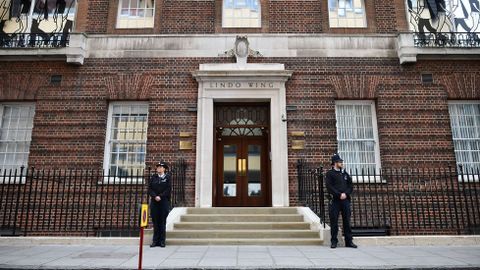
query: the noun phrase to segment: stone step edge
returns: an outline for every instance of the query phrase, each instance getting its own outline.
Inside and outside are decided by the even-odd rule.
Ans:
[[[195,222],[187,221],[184,221],[180,222],[175,222],[174,225],[180,224],[193,225],[208,225],[212,224],[217,225],[231,224],[240,225],[270,225],[274,224],[289,225],[289,224],[294,225],[302,225],[309,224],[308,222],[302,221],[294,222],[296,221],[288,221],[282,222],[270,221],[260,222],[262,221],[256,222],[257,221],[247,222],[249,221],[245,222],[238,221],[238,222],[234,221],[230,222],[220,221],[204,222],[206,221]]]
[[[225,209],[231,209],[235,210],[240,209],[249,209],[256,210],[261,209],[259,210],[268,209],[296,209],[299,207],[216,207],[202,208],[190,207],[186,207],[187,210],[192,209],[209,209],[207,210],[213,209],[211,210],[218,209],[222,210]]]
[[[319,231],[317,231],[309,229],[294,229],[290,230],[282,229],[259,229],[254,231],[250,230],[227,230],[223,229],[219,230],[215,229],[202,230],[188,229],[175,229],[177,230],[169,231],[170,232],[181,232],[202,233],[214,233],[212,232],[221,233],[229,233],[233,232],[240,233],[269,233],[273,232],[284,233],[307,232],[319,233]]]
[[[188,214],[188,213],[181,216],[186,217],[184,216],[192,217],[295,217],[304,216],[300,214]]]
[[[178,238],[167,238],[166,243],[177,243],[181,242],[198,243],[212,243],[231,242],[235,243],[236,242],[252,243],[281,242],[290,245],[295,242],[302,242],[319,243],[319,244],[323,243],[323,240],[316,238],[263,238],[259,239],[239,238],[204,238],[200,239]]]
[[[198,213],[202,214],[207,213],[213,213],[217,212],[221,213],[236,212],[249,212],[256,213],[254,212],[278,214],[286,213],[291,214],[298,213],[296,208],[188,208],[186,209],[187,213]]]

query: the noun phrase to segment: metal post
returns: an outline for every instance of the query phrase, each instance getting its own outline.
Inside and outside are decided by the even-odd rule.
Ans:
[[[25,168],[24,166],[21,166],[20,171],[20,177],[18,185],[19,186],[16,199],[16,204],[14,216],[13,227],[13,235],[16,235],[16,230],[17,224],[16,226],[17,221],[17,217],[19,209],[20,197],[20,192],[22,184],[23,172]]]

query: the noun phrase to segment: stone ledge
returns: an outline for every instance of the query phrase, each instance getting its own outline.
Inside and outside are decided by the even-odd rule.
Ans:
[[[359,35],[309,34],[249,34],[248,38],[251,48],[259,52],[265,57],[377,57],[397,58],[395,46],[397,35],[388,35],[380,34],[376,35],[366,34]],[[203,35],[88,35],[88,58],[112,58],[147,57],[216,57],[231,49],[236,37],[236,34],[207,34]]]
[[[221,57],[224,52],[230,50],[236,38],[236,34],[194,34],[172,35],[87,35],[83,33],[71,33],[69,47],[63,48],[22,48],[0,49],[0,61],[23,61],[62,60],[72,64],[83,65],[84,58],[180,58],[184,57],[193,58],[203,57],[214,58]],[[480,48],[419,48],[414,46],[414,38],[411,32],[396,34],[249,34],[248,39],[252,48],[258,51],[265,57],[291,58],[300,57],[347,58],[399,58],[400,64],[415,63],[418,59],[453,60],[475,60],[480,59]]]

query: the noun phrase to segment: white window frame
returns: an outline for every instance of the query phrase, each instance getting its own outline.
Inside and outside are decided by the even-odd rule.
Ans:
[[[363,29],[368,28],[368,19],[367,14],[366,1],[369,1],[367,0],[361,0],[362,2],[363,13],[364,19],[364,26],[332,26],[331,22],[330,21],[330,0],[327,0],[328,20],[329,24],[329,28],[335,29],[336,28],[346,28],[359,29]],[[337,1],[337,12],[339,8],[339,0],[335,0]],[[356,20],[353,18],[349,18],[345,16],[346,17],[343,19],[349,20],[347,19]]]
[[[4,103],[0,103],[0,127],[1,127],[3,119],[4,107],[7,106],[29,106],[33,107],[32,131],[33,133],[34,123],[34,119],[36,111],[36,104],[33,102],[2,102]],[[20,172],[18,169],[16,178],[13,176],[7,180],[8,179],[3,179],[3,170],[1,173],[2,179],[0,182],[0,184],[24,184],[26,183],[26,173],[28,166],[28,161],[30,153],[30,147],[28,150],[28,154],[27,161],[25,165],[25,169],[23,172],[25,175],[21,176],[20,175],[19,176]],[[30,138],[31,136],[33,134],[30,134]],[[14,172],[12,170],[12,175]],[[8,172],[6,175],[8,176]],[[31,139],[30,142],[31,144]]]
[[[462,183],[465,182],[465,183],[474,182],[479,182],[480,180],[480,175],[476,174],[466,174],[469,172],[465,172],[462,177],[462,174],[461,176],[459,169],[458,171],[459,175],[458,176],[458,181]],[[474,104],[480,105],[480,100],[449,100],[448,102],[448,106],[453,105]],[[454,140],[453,135],[453,130],[451,120],[451,116],[450,107],[449,109],[449,118],[450,126],[452,134],[451,133],[452,139],[452,143],[454,147],[455,162],[458,169],[458,162],[456,157],[456,153]]]
[[[262,27],[262,15],[261,0],[258,0],[259,5],[259,25],[257,26],[226,26],[225,23],[225,0],[222,0],[222,28],[233,29],[237,28],[241,28],[258,29]],[[235,22],[236,18],[238,20],[239,18],[232,17],[234,18],[232,18]]]
[[[111,184],[109,185],[118,184],[144,184],[144,177],[135,177],[131,176],[127,177],[113,177],[108,175],[110,164],[111,153],[110,150],[110,141],[112,128],[113,116],[113,107],[116,105],[126,106],[137,105],[143,105],[147,106],[147,135],[145,139],[145,143],[146,145],[148,136],[149,110],[149,102],[145,102],[141,101],[138,102],[134,101],[123,101],[119,102],[110,102],[108,108],[108,114],[106,135],[105,139],[104,156],[104,161],[103,168],[105,176],[103,177],[103,181],[100,181],[99,184]],[[147,149],[145,149],[145,155],[147,155]],[[144,169],[146,169],[146,164],[144,164]]]
[[[153,11],[153,18],[152,16],[153,21],[153,25],[150,27],[145,27],[147,26],[141,27],[120,27],[119,25],[119,21],[121,17],[130,18],[136,18],[138,17],[125,16],[121,14],[122,7],[123,1],[129,1],[130,4],[130,0],[118,0],[118,5],[116,21],[116,29],[153,29],[155,26],[155,19],[156,5],[156,1],[158,1],[159,0],[154,0],[153,4],[153,8],[152,13]],[[145,22],[145,19],[148,17],[144,16],[143,18]],[[131,9],[129,6],[129,10]]]
[[[352,182],[361,184],[366,183],[385,183],[385,180],[381,178],[381,164],[380,149],[378,128],[375,101],[373,100],[335,100],[335,118],[336,122],[337,144],[340,140],[338,136],[337,105],[369,105],[371,109],[372,123],[373,132],[375,144],[374,148],[375,154],[375,175],[360,177],[352,175]]]

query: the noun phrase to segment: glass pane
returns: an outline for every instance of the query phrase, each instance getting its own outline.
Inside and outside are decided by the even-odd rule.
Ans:
[[[223,27],[260,27],[260,5],[259,0],[225,0],[223,6]]]
[[[29,149],[31,138],[31,134],[33,125],[34,109],[34,105],[13,105],[7,104],[3,106],[3,115],[0,116],[2,119],[2,124],[0,128],[0,151],[3,155],[4,158],[0,160],[0,169],[15,168],[27,165]]]
[[[248,178],[248,196],[261,196],[261,175],[262,177],[261,170],[261,145],[249,145],[248,148],[247,176]]]
[[[224,145],[223,152],[224,157],[223,158],[223,182],[224,180],[223,189],[223,193],[225,197],[236,197],[236,189],[237,167],[237,145]]]
[[[48,34],[53,33],[72,32],[75,18],[76,9],[76,0],[50,1],[43,0],[41,1],[36,1],[34,5],[31,30],[32,32]],[[31,1],[20,1],[23,2],[33,2]],[[24,27],[25,30],[31,28]]]
[[[368,172],[373,173],[376,167],[375,159],[376,147],[374,130],[373,128],[372,105],[355,104],[349,105],[340,104],[336,106],[337,127],[338,149],[339,154],[344,158],[347,170],[348,170],[355,174],[355,171],[367,173]]]
[[[462,165],[466,171],[477,170],[480,166],[478,147],[480,146],[480,135],[479,131],[480,115],[480,104],[471,104],[468,103],[464,104],[449,104],[450,119],[456,159],[458,165]]]
[[[367,25],[365,10],[364,0],[328,0],[329,10],[329,23],[331,28],[338,27],[352,28],[359,27],[366,27]]]

